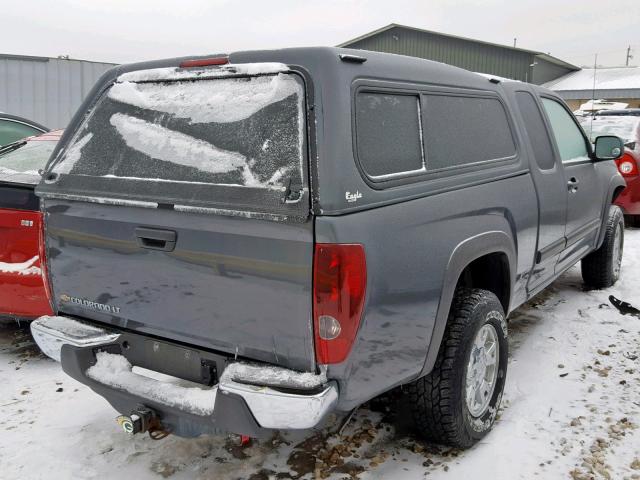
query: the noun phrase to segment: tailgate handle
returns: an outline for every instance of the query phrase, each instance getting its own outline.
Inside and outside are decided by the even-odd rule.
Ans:
[[[143,248],[170,252],[174,250],[177,238],[177,235],[175,231],[150,228],[139,227],[135,229],[136,239],[139,246]]]

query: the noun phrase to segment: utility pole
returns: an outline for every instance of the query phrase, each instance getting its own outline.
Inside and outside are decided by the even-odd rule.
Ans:
[[[517,38],[514,38],[513,46],[515,49],[517,42]]]
[[[594,60],[593,79],[593,83],[591,103],[591,112],[592,114],[590,118],[590,125],[589,138],[591,138],[593,130],[593,121],[594,117],[593,114],[595,111],[595,98],[596,84],[597,62],[598,55],[596,52]]]
[[[632,59],[633,59],[633,55],[631,53],[631,46],[628,46],[626,56],[626,66],[629,66],[629,60]]]

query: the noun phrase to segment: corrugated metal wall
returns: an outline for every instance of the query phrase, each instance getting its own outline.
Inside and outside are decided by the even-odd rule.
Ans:
[[[113,66],[113,64],[75,60],[7,55],[0,54],[0,111],[29,118],[50,128],[61,128],[65,127],[97,79],[107,70]]]
[[[537,59],[533,53],[495,46],[469,40],[454,38],[433,33],[418,31],[400,27],[395,27],[344,46],[352,48],[400,54],[429,59],[456,66],[477,72],[490,74],[523,81],[532,81],[532,70],[530,66],[535,60],[537,64],[534,68],[539,69],[541,73],[535,72],[535,83],[542,83],[550,75],[555,74],[555,66],[541,59]],[[555,76],[570,72],[567,68]],[[538,82],[537,77],[543,79]]]
[[[533,78],[532,82],[540,85],[563,76],[573,71],[564,67],[547,61],[541,58],[535,58],[535,65],[532,69],[533,73]]]

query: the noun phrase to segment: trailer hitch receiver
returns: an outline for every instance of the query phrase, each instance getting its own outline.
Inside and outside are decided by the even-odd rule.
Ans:
[[[155,440],[159,440],[166,437],[170,432],[163,428],[158,417],[153,410],[140,405],[128,415],[121,415],[116,418],[117,423],[119,424],[125,433],[132,435],[139,433],[148,432],[150,437]]]

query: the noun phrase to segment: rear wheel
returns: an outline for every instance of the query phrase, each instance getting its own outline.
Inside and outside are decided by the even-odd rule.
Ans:
[[[584,258],[581,263],[581,267],[583,279],[587,285],[596,288],[606,288],[612,286],[618,279],[620,275],[624,243],[624,220],[622,212],[618,206],[612,205],[609,211],[609,216],[605,228],[605,235],[603,243],[599,249],[593,252]]]
[[[494,294],[486,290],[461,288],[456,293],[437,360],[431,373],[407,386],[408,393],[415,421],[420,434],[429,440],[462,448],[470,447],[486,435],[493,426],[504,388],[508,358],[507,327],[502,305]]]

